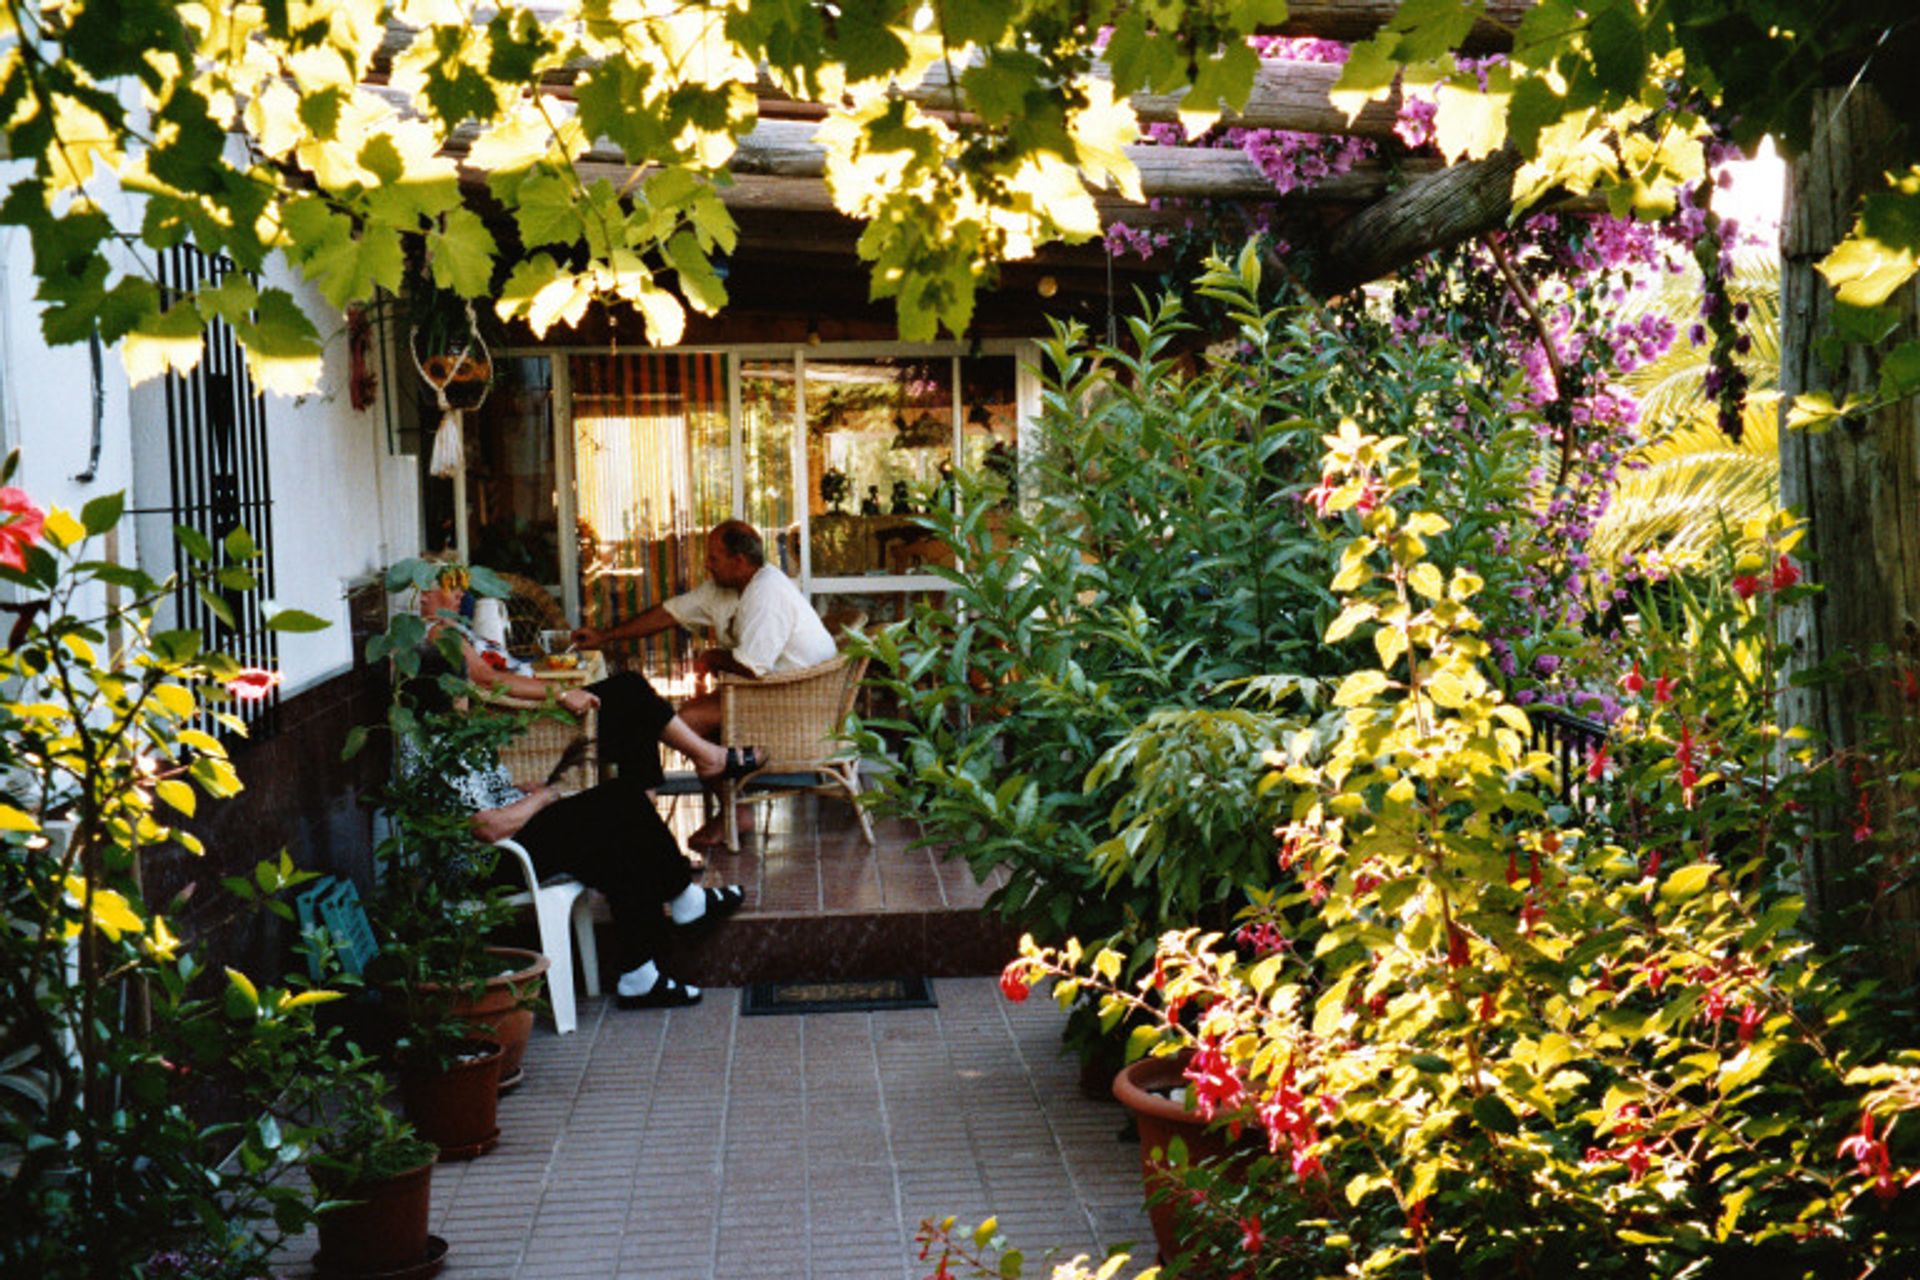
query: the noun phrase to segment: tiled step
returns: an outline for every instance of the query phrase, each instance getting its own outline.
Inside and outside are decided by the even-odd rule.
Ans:
[[[910,847],[919,833],[908,823],[876,822],[876,843],[868,847],[848,806],[832,799],[793,795],[758,806],[759,831],[743,839],[740,853],[710,853],[703,877],[708,884],[741,883],[747,892],[743,909],[721,928],[681,949],[672,962],[675,975],[700,985],[737,986],[757,982],[910,976],[966,976],[994,974],[1015,954],[1019,932],[980,908],[998,881],[980,885],[964,860]],[[683,803],[671,818],[677,834],[688,835],[702,818],[697,803]]]

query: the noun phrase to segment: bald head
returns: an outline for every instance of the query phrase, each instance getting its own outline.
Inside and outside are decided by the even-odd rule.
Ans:
[[[722,586],[736,590],[743,589],[765,563],[764,543],[753,526],[743,521],[729,520],[714,527],[709,536],[707,546],[707,567],[711,578]]]

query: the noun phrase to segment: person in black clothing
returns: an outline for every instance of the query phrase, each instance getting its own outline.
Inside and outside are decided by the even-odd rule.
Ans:
[[[718,755],[722,772],[729,766],[725,751],[691,733],[643,677],[620,675],[559,695],[560,706],[577,715],[595,706],[601,708],[600,745],[603,761],[618,765],[618,777],[569,796],[550,783],[522,792],[496,760],[448,781],[471,812],[470,827],[487,844],[512,837],[528,851],[540,876],[571,875],[603,893],[611,908],[622,954],[616,997],[621,1007],[670,1007],[698,1002],[702,991],[663,972],[659,961],[670,929],[705,928],[737,910],[745,897],[740,885],[705,887],[694,882],[692,867],[647,793],[661,778],[658,742],[679,746],[673,725]],[[460,567],[450,565],[433,587],[420,592],[419,608],[431,625],[417,688],[424,707],[448,700],[437,690],[448,665],[436,640],[450,624],[463,585]],[[543,682],[488,666],[462,635],[467,679],[519,696],[545,698],[551,690]]]

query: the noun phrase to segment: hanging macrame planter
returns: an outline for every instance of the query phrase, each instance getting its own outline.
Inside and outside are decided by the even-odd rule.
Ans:
[[[440,416],[429,463],[430,474],[449,479],[463,466],[463,413],[479,409],[490,391],[492,370],[489,350],[481,337],[471,301],[464,302],[465,334],[458,349],[422,355],[420,327],[415,326],[410,338],[410,353],[423,382],[433,390]]]

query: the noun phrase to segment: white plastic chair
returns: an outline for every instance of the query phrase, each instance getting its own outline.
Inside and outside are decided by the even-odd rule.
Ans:
[[[517,905],[530,902],[534,905],[541,950],[551,960],[547,975],[548,992],[557,1034],[566,1035],[577,1029],[573,965],[573,948],[568,939],[568,922],[571,917],[573,940],[578,945],[586,994],[591,997],[600,995],[599,972],[591,909],[585,885],[570,877],[560,877],[543,884],[539,881],[530,853],[514,839],[501,839],[493,846],[512,856],[528,884],[527,892],[508,899]]]

